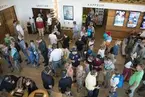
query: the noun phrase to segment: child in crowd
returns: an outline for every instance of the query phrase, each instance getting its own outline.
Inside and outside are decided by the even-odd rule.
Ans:
[[[90,38],[88,45],[89,49],[93,51],[94,47],[94,45],[95,41],[93,37],[91,40]]]

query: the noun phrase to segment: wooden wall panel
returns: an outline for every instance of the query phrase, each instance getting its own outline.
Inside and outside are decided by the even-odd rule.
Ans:
[[[108,10],[108,14],[106,26],[106,31],[108,31],[112,32],[112,37],[116,39],[122,39],[128,35],[129,33],[130,32],[135,29],[138,30],[140,30],[140,25],[142,21],[143,15],[143,13],[141,13],[139,18],[138,23],[136,28],[128,28],[127,26],[128,20],[130,13],[129,11],[126,11],[124,23],[122,27],[114,26],[114,22],[116,13],[116,10]]]

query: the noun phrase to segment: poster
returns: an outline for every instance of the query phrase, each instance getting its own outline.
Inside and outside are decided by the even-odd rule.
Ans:
[[[64,20],[73,20],[73,16],[74,18],[73,13],[73,6],[63,6],[63,10]]]
[[[123,26],[125,18],[125,11],[116,11],[115,21],[114,22],[114,26]]]
[[[133,28],[137,26],[138,21],[140,14],[140,12],[130,12],[130,15],[128,20],[127,27],[129,27]]]
[[[145,15],[144,13],[143,19],[141,25],[140,29],[141,27],[141,29],[145,29]]]

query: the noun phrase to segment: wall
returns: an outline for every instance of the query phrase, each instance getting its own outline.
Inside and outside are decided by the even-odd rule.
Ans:
[[[47,9],[49,8],[53,8],[53,0],[43,0],[43,3],[42,0],[0,0],[0,6],[4,5],[5,7],[0,9],[1,10],[2,10],[11,6],[14,6],[15,8],[15,9],[17,16],[18,20],[20,20],[21,24],[24,26],[26,26],[26,22],[28,21],[29,17],[32,17],[33,16],[32,9],[33,8],[43,8]],[[5,6],[6,5],[8,6]]]
[[[76,0],[59,0],[58,5],[59,5],[58,9],[59,7],[59,20],[61,21],[62,25],[62,26],[71,27],[72,27],[72,21],[65,21],[63,18],[63,5],[69,5],[74,6],[74,20],[77,21],[77,22],[81,28],[82,18],[82,12],[83,12],[82,8],[85,7],[99,8],[112,9],[116,9],[127,10],[138,11],[145,12],[145,6],[143,5],[134,5],[122,4],[118,4],[114,3],[116,4],[110,3],[99,3],[99,0],[78,0],[80,1]]]
[[[136,31],[140,31],[140,26],[142,21],[143,13],[140,14],[140,17],[139,17],[137,26],[134,28],[128,28],[127,25],[130,12],[128,11],[126,11],[124,23],[122,27],[116,26],[114,26],[114,23],[116,12],[115,10],[108,10],[108,13],[106,27],[106,31],[110,31],[112,33],[112,37],[115,39],[122,39],[129,34],[132,30],[136,29]]]

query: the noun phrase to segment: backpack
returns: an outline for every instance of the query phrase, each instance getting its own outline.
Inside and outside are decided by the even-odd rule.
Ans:
[[[119,83],[117,85],[118,88],[122,88],[124,83],[124,77],[121,73],[119,76],[117,75],[113,78],[119,78]]]
[[[87,32],[88,36],[91,36],[92,34],[92,29],[90,28],[88,28]]]

